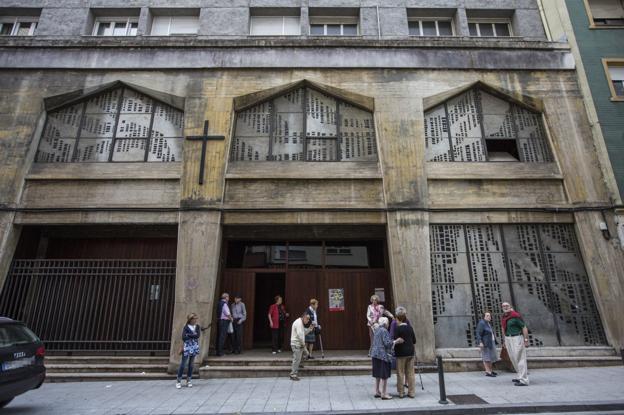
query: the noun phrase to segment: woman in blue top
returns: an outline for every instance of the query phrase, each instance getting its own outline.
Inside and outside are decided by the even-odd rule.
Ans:
[[[385,400],[392,399],[387,393],[387,380],[391,374],[392,349],[395,344],[400,344],[404,341],[401,337],[393,341],[387,329],[389,324],[388,318],[381,316],[378,320],[378,327],[374,330],[373,341],[371,349],[372,365],[372,372],[375,379],[375,397]]]
[[[201,332],[201,327],[197,324],[198,318],[196,314],[192,313],[187,316],[187,322],[183,329],[182,334],[183,345],[180,365],[178,370],[176,388],[181,389],[181,381],[184,374],[184,370],[188,361],[187,378],[187,387],[192,387],[192,382],[193,364],[195,356],[199,354],[200,349],[199,344],[199,339]]]
[[[490,312],[485,312],[483,318],[479,322],[476,329],[476,341],[480,348],[486,376],[490,377],[494,377],[498,374],[492,370],[493,364],[498,360],[496,348],[496,340],[491,324],[492,317]]]

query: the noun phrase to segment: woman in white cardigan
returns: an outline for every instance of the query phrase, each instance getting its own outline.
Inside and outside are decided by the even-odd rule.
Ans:
[[[370,357],[371,353],[372,346],[375,326],[376,326],[380,317],[385,316],[393,319],[394,317],[389,311],[385,310],[383,305],[379,304],[380,298],[375,294],[370,297],[370,304],[367,309],[367,324],[369,331],[369,335],[370,343],[368,356]]]

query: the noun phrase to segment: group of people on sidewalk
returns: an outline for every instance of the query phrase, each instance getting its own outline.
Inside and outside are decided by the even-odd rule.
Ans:
[[[397,307],[394,315],[384,308],[377,295],[372,295],[366,314],[370,340],[369,356],[372,360],[372,375],[375,379],[375,397],[385,400],[393,398],[387,391],[387,380],[391,377],[392,365],[396,364],[397,390],[399,398],[408,397],[415,398],[415,351],[416,335],[407,317],[407,310],[403,307]],[[529,386],[526,350],[529,344],[528,329],[521,315],[513,309],[508,302],[502,303],[503,315],[500,323],[504,337],[503,354],[507,355],[518,375],[513,381],[518,386]],[[319,301],[313,298],[306,309],[291,325],[290,345],[293,353],[290,380],[299,381],[299,369],[303,367],[302,362],[304,358],[313,359],[313,350],[321,331],[317,312]],[[216,351],[217,356],[222,356],[226,338],[230,337],[231,353],[242,353],[243,325],[247,318],[246,308],[240,296],[234,296],[234,303],[229,303],[229,293],[223,293],[217,307],[218,329]],[[176,388],[180,388],[184,371],[187,367],[187,386],[192,388],[192,377],[194,357],[199,354],[199,338],[203,329],[198,323],[198,316],[192,313],[187,316],[187,321],[182,331],[183,344],[180,349],[181,360],[177,376]],[[496,377],[497,373],[493,369],[493,365],[498,361],[495,332],[492,326],[492,314],[487,311],[477,325],[475,335],[476,341],[480,349],[486,377]],[[269,307],[267,318],[271,333],[273,354],[281,353],[286,323],[289,316],[283,303],[282,296],[276,295],[274,304]]]

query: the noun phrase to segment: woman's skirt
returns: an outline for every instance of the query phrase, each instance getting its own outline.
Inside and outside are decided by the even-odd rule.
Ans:
[[[374,378],[387,379],[391,376],[391,362],[387,362],[376,358],[372,358],[372,375]]]
[[[498,361],[498,360],[496,348],[493,344],[493,346],[489,348],[488,347],[484,347],[481,352],[483,362],[491,362],[493,363]]]
[[[316,339],[316,336],[314,330],[311,331],[311,332],[305,335],[305,343],[310,344],[311,344],[315,343]]]

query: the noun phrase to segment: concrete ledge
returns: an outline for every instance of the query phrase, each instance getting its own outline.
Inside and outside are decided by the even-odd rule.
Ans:
[[[470,162],[430,162],[426,163],[427,179],[444,180],[449,180],[462,179],[466,180],[479,179],[525,180],[563,180],[563,176],[560,172],[556,163],[532,163],[498,162],[476,163]]]
[[[89,180],[140,179],[149,180],[153,179],[160,180],[179,180],[182,172],[182,162],[166,163],[141,163],[33,163],[30,171],[25,180]]]
[[[378,162],[268,162],[230,162],[228,166],[226,180],[263,179],[346,179],[383,179]]]

